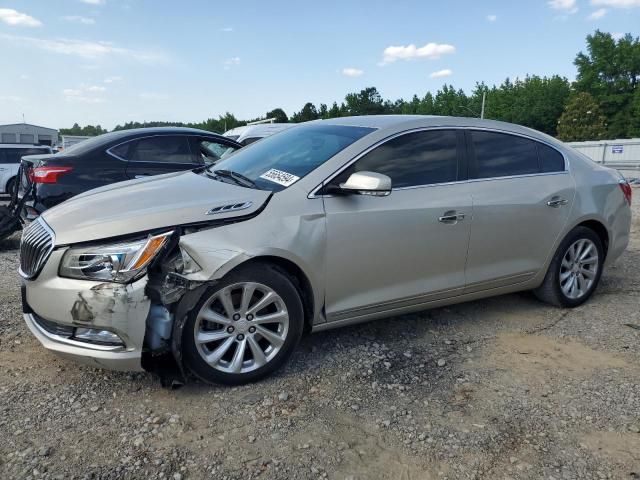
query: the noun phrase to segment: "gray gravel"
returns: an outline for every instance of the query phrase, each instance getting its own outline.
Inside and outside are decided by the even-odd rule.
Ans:
[[[65,479],[69,478],[264,479],[367,479],[371,478],[406,479],[640,479],[640,331],[624,324],[640,325],[640,209],[636,200],[633,238],[629,251],[605,276],[592,302],[569,312],[545,306],[526,293],[478,301],[314,335],[303,340],[289,365],[275,376],[255,385],[231,388],[192,383],[177,391],[164,390],[152,375],[115,373],[78,366],[49,354],[31,337],[21,319],[16,237],[0,244],[0,478]]]

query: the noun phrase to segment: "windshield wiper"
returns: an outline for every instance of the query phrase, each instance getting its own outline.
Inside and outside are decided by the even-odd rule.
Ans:
[[[257,189],[258,187],[254,181],[243,175],[239,173],[228,170],[214,170],[213,173],[221,177],[233,179],[231,180],[235,181],[239,185],[251,188]]]

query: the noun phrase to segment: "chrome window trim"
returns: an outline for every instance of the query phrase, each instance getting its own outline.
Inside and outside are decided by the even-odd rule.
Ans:
[[[465,183],[520,178],[565,174],[570,173],[569,162],[567,156],[555,146],[545,141],[526,134],[496,128],[468,126],[434,126],[432,127],[420,127],[396,133],[377,142],[366,149],[359,153],[337,170],[330,175],[322,182],[318,185],[308,194],[307,198],[311,199],[322,198],[332,198],[336,195],[318,195],[317,192],[324,186],[349,167],[374,149],[389,141],[401,136],[408,134],[425,131],[442,130],[460,130],[469,131],[476,130],[507,134],[521,137],[536,142],[541,143],[553,149],[562,155],[564,162],[564,170],[555,172],[541,172],[530,174],[481,178],[476,178],[450,182],[435,183],[429,184],[392,188],[392,191],[398,191],[447,185],[463,184]]]
[[[151,163],[156,164],[161,162],[135,160],[128,160],[121,157],[112,152],[111,150],[125,144],[144,139],[160,137],[180,136],[181,137],[200,137],[201,135],[190,133],[188,134],[167,134],[161,135],[157,134],[138,137],[121,142],[108,148],[105,153],[118,160],[125,162],[129,162],[138,164]],[[178,165],[187,165],[187,163],[177,162],[162,162],[163,163]],[[206,164],[205,163],[191,163],[188,165],[202,166]],[[231,145],[226,145],[227,148],[233,148],[238,149]],[[223,147],[225,143],[220,142]]]

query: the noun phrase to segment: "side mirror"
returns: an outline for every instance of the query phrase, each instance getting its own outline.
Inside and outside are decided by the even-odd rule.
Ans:
[[[364,171],[351,174],[346,182],[340,185],[340,189],[343,193],[376,196],[386,196],[391,193],[392,183],[390,177],[379,173]]]

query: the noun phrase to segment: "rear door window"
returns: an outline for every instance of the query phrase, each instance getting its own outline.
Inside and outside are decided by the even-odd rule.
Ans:
[[[536,142],[519,136],[503,133],[484,131],[471,131],[471,142],[475,156],[475,178],[488,178],[534,174],[540,172]]]
[[[132,161],[141,162],[191,164],[199,163],[196,156],[192,154],[187,136],[156,136],[140,139],[131,146],[128,153],[128,159]]]

